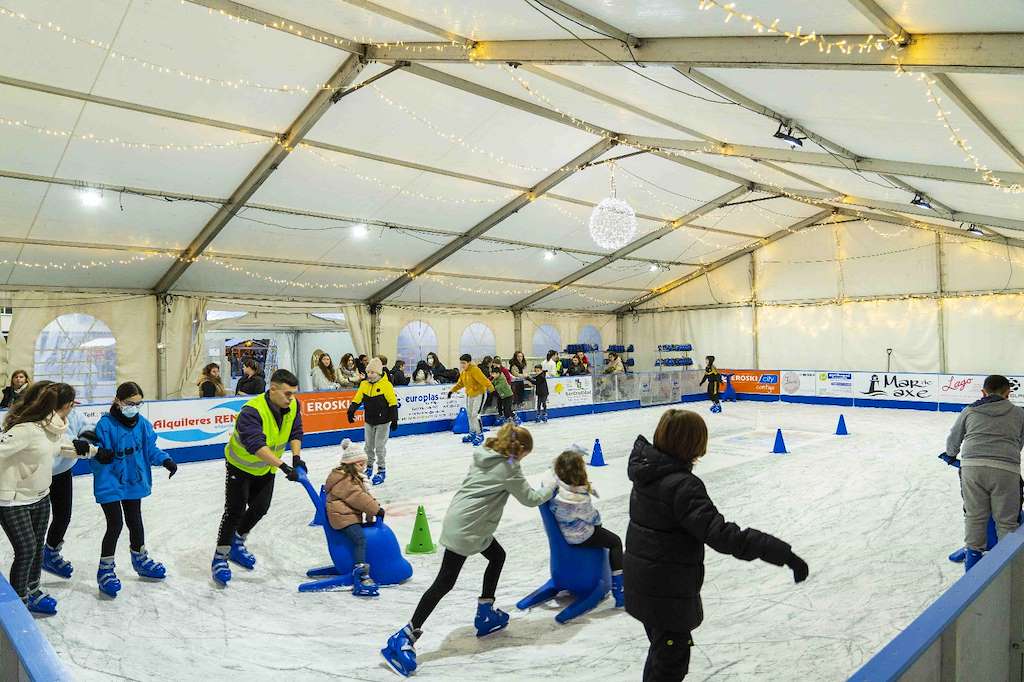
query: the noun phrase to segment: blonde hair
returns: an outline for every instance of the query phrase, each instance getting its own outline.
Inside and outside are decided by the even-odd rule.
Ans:
[[[520,460],[533,450],[533,437],[526,428],[516,425],[512,422],[506,422],[499,430],[496,435],[487,439],[483,445],[496,452]]]
[[[363,474],[363,467],[356,463],[340,463],[335,469],[340,471],[354,481],[361,482]]]
[[[586,468],[586,464],[582,455],[578,450],[565,450],[556,459],[554,465],[554,470],[557,477],[562,481],[571,486],[585,486],[590,490],[590,485]]]

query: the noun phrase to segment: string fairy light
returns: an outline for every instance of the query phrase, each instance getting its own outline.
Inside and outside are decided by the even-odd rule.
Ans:
[[[1006,193],[1019,194],[1024,192],[1024,186],[1020,183],[1008,183],[1003,180],[974,153],[972,146],[950,119],[951,113],[944,108],[942,97],[934,89],[938,81],[924,71],[914,74],[917,80],[923,84],[928,101],[935,106],[937,119],[947,131],[949,141],[962,151],[965,157],[973,166],[975,172],[982,178],[985,183]],[[894,54],[895,64],[895,75],[899,77],[908,73],[898,58]]]
[[[417,279],[425,279],[437,284],[466,293],[497,296],[518,296],[531,294],[541,289],[547,285],[540,284],[528,289],[505,289],[501,290],[495,289],[469,287],[458,283],[452,278],[444,275],[430,274],[419,276]]]
[[[238,140],[220,143],[179,144],[173,143],[155,143],[131,141],[115,136],[109,136],[93,133],[76,133],[70,130],[57,129],[37,125],[25,120],[20,120],[0,117],[0,125],[33,132],[41,135],[78,140],[98,144],[109,144],[131,150],[154,151],[177,151],[188,152],[217,150],[238,149],[254,145],[267,144],[267,139],[254,139]]]
[[[572,168],[566,167],[555,169],[548,167],[525,165],[510,160],[501,155],[478,146],[468,141],[460,135],[444,131],[433,123],[410,108],[393,100],[386,95],[375,85],[371,84],[367,87],[376,94],[379,99],[391,107],[396,109],[425,127],[432,133],[473,153],[485,156],[497,164],[524,171],[549,173],[555,170],[572,170]]]
[[[703,10],[717,9],[724,13],[724,23],[728,23],[735,18],[749,24],[751,29],[759,33],[768,33],[786,37],[786,42],[797,41],[800,46],[811,45],[816,46],[821,53],[830,54],[835,50],[845,55],[869,53],[873,50],[880,51],[902,47],[906,37],[902,34],[895,34],[888,37],[870,35],[859,43],[851,43],[845,39],[829,40],[815,30],[804,34],[802,26],[797,26],[795,30],[787,30],[780,27],[781,19],[777,18],[769,23],[756,16],[738,9],[735,2],[724,3],[717,0],[697,0],[698,9]]]
[[[604,305],[623,305],[627,303],[651,292],[653,290],[647,290],[637,295],[624,300],[620,299],[619,300],[605,299],[588,294],[585,290],[578,287],[566,287],[563,291],[569,292],[588,301]]]
[[[340,283],[300,282],[292,279],[280,278],[258,272],[254,272],[230,262],[219,256],[211,254],[203,254],[194,258],[180,259],[184,262],[193,263],[200,261],[211,263],[229,271],[255,279],[259,279],[277,285],[295,287],[303,289],[317,289],[322,290],[355,288],[367,286],[394,279],[395,273],[389,272],[383,275],[363,281]],[[332,265],[331,268],[346,269],[345,265]],[[350,267],[347,269],[364,270],[360,267]]]
[[[358,180],[376,185],[380,188],[395,192],[403,196],[434,202],[456,205],[483,204],[491,204],[503,201],[507,201],[515,194],[512,190],[509,194],[491,198],[455,198],[444,195],[432,195],[414,190],[368,175],[359,172],[333,158],[318,148],[301,142],[296,148],[309,153],[330,166],[343,170]]]

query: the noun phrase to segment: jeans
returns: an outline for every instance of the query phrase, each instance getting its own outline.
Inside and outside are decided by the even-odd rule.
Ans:
[[[366,543],[365,534],[361,524],[356,523],[346,527],[340,531],[349,539],[352,544],[352,550],[353,560],[355,564],[366,564]]]

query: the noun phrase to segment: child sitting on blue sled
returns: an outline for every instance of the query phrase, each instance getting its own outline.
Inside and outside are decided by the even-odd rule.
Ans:
[[[600,515],[592,504],[592,497],[598,496],[589,481],[582,448],[575,446],[559,454],[554,463],[554,472],[557,478],[557,490],[550,504],[551,510],[567,543],[575,546],[608,549],[612,580],[611,591],[617,608],[622,608],[624,604],[622,567],[623,563],[623,548],[621,538],[602,526]]]
[[[499,524],[509,496],[513,496],[524,506],[537,507],[549,500],[553,492],[551,488],[533,489],[523,474],[520,463],[533,449],[533,438],[528,430],[507,421],[498,432],[475,450],[469,471],[452,501],[444,520],[440,543],[446,547],[438,575],[421,598],[409,623],[389,638],[381,653],[388,665],[400,675],[408,677],[416,670],[417,664],[414,645],[421,635],[423,625],[442,598],[453,588],[467,558],[480,553],[488,560],[474,623],[479,638],[503,629],[508,626],[509,615],[494,607],[495,593],[506,555],[502,547],[493,535]]]
[[[375,498],[368,491],[370,484],[363,472],[368,458],[362,448],[346,437],[341,444],[343,453],[339,465],[331,471],[326,482],[326,514],[331,527],[344,533],[351,542],[354,565],[352,595],[359,597],[370,597],[379,595],[378,586],[369,574],[370,567],[366,562],[366,542],[363,526],[365,516],[369,524],[376,517],[384,518],[384,510]]]

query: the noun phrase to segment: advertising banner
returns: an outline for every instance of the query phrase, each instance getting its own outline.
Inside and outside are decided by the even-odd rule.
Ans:
[[[853,388],[854,381],[852,372],[829,372],[817,372],[816,391],[815,395],[825,397],[852,398],[854,389]]]
[[[453,419],[457,416],[459,409],[465,406],[465,397],[463,393],[455,394],[449,399],[447,395],[450,385],[412,386],[396,390],[399,406],[399,417],[401,423],[418,423]]]
[[[785,370],[780,372],[780,390],[782,395],[801,396],[813,396],[817,395],[816,391],[818,378],[818,373],[813,371]]]
[[[296,397],[301,406],[302,425],[304,433],[319,433],[354,428],[361,428],[364,424],[364,413],[362,409],[355,413],[353,422],[349,422],[347,418],[347,411],[356,392],[352,389],[342,391],[322,391],[298,394]]]
[[[593,404],[593,380],[591,376],[576,376],[574,377],[548,377],[547,382],[549,390],[548,409],[556,408],[587,405]]]
[[[965,375],[947,374],[938,376],[938,387],[939,401],[945,403],[966,405],[974,402],[982,397],[981,391],[985,376],[976,375]]]
[[[769,395],[780,395],[780,371],[748,370],[738,370],[724,369],[720,372],[733,374],[732,381],[733,388],[739,393]]]
[[[938,375],[926,374],[871,372],[855,372],[854,377],[854,398],[864,400],[888,400],[912,402],[939,402]]]
[[[250,397],[224,397],[218,398],[144,403],[143,412],[151,422],[157,435],[157,446],[166,449],[227,443],[239,411]]]

